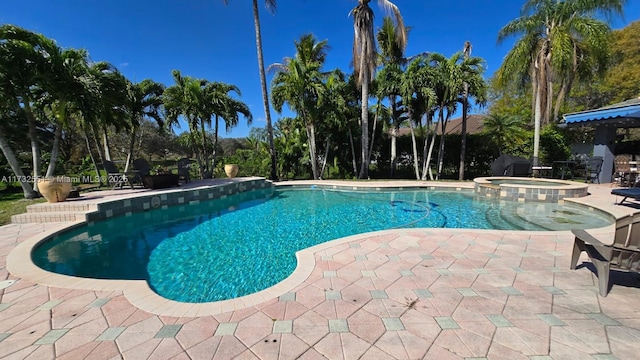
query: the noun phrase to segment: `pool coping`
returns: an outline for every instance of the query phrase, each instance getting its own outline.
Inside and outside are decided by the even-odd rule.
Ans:
[[[302,284],[311,274],[316,265],[315,253],[337,246],[375,236],[384,235],[400,231],[406,233],[430,231],[435,233],[440,229],[390,229],[353,235],[328,241],[296,252],[297,266],[289,276],[275,285],[255,293],[232,299],[203,303],[185,303],[167,299],[154,292],[145,280],[114,280],[82,278],[59,274],[44,270],[35,265],[31,259],[31,253],[36,246],[56,234],[87,223],[87,220],[60,223],[20,243],[7,255],[6,268],[13,275],[38,284],[62,288],[100,291],[104,290],[121,291],[130,303],[140,309],[161,316],[186,317],[196,317],[221,314],[226,312],[244,309],[284,295]],[[458,190],[474,188],[472,182],[466,186],[458,183],[422,184],[411,181],[383,184],[373,182],[369,183],[352,183],[337,181],[301,181],[273,184],[278,187],[288,185],[333,187],[356,190],[376,188],[383,189],[412,187],[414,188],[433,189],[449,188]],[[610,214],[617,219],[628,212],[607,210],[584,201],[586,197],[564,200],[579,203]],[[613,231],[613,225],[593,230],[597,234],[607,234]],[[539,235],[559,233],[556,231],[518,231],[523,234],[533,233]],[[449,232],[462,233],[470,229],[441,229]],[[477,232],[495,232],[495,230],[472,229]],[[116,200],[105,200],[104,202],[132,199],[123,198]],[[195,190],[183,188],[182,192]],[[407,186],[400,185],[407,182]]]

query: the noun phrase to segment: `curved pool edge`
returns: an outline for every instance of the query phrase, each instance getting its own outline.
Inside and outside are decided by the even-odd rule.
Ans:
[[[144,280],[111,280],[80,278],[49,272],[38,267],[31,259],[31,252],[37,245],[58,233],[66,231],[74,227],[84,225],[87,221],[76,221],[56,225],[17,244],[8,254],[6,260],[6,268],[13,276],[42,285],[62,288],[98,291],[121,291],[130,303],[140,309],[156,315],[179,317],[195,317],[213,315],[246,308],[274,300],[283,295],[294,290],[306,281],[317,266],[316,253],[351,242],[373,237],[391,234],[407,234],[418,232],[423,234],[427,232],[436,234],[441,231],[449,233],[463,234],[471,231],[479,233],[496,233],[505,234],[512,231],[472,229],[394,229],[358,234],[333,240],[296,252],[297,266],[291,275],[273,286],[253,294],[227,300],[204,303],[185,303],[166,299],[155,293]],[[564,200],[582,204],[610,214],[616,219],[628,214],[629,208],[607,206],[587,197]],[[406,181],[413,187],[427,188],[434,185],[438,188],[466,189],[472,187],[473,183],[463,186],[445,183],[437,184],[418,184]],[[377,184],[364,186],[359,182],[350,184],[339,181],[339,186],[352,187],[404,187],[395,182],[388,186]],[[523,235],[534,235],[557,234],[559,231],[517,231]],[[613,232],[613,225],[593,230],[594,233],[608,234]],[[329,182],[296,182],[296,185],[334,185]]]
[[[434,229],[430,228],[382,230],[354,235],[333,240],[296,252],[297,266],[289,276],[275,285],[255,293],[232,299],[203,303],[186,303],[167,299],[154,292],[145,280],[112,280],[81,278],[49,272],[40,268],[31,261],[31,251],[40,243],[59,232],[83,223],[77,222],[51,229],[30,238],[20,243],[8,254],[6,264],[7,270],[14,276],[41,285],[61,288],[97,291],[120,291],[132,305],[142,310],[159,316],[182,317],[197,317],[215,315],[240,310],[268,302],[295,290],[306,282],[317,267],[316,254],[353,242],[391,235],[404,236],[429,233],[436,235],[440,232],[446,233],[463,234],[470,232],[479,233],[507,233],[507,231],[479,229]],[[522,236],[559,234],[558,231],[518,231]],[[596,230],[605,233],[613,231],[613,225]]]

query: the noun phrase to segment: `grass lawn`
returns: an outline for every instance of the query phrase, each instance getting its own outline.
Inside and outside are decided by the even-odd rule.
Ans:
[[[15,192],[4,190],[0,192],[0,226],[11,223],[11,216],[17,214],[26,212],[27,205],[45,202],[45,198],[39,198],[31,200],[25,199],[22,191]]]

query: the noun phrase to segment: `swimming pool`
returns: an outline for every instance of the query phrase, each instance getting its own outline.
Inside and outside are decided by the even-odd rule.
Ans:
[[[268,288],[289,276],[296,267],[295,252],[326,241],[359,233],[385,229],[439,227],[457,228],[549,230],[607,226],[615,221],[608,214],[572,204],[530,203],[477,200],[472,191],[415,190],[365,192],[307,188],[303,189],[270,189],[249,191],[217,200],[182,206],[176,206],[118,217],[74,229],[38,245],[32,253],[33,262],[45,270],[73,276],[107,279],[145,280],[153,290],[165,298],[185,302],[207,302],[235,298]]]

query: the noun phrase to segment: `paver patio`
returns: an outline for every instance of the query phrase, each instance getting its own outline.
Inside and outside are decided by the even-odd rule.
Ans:
[[[598,297],[597,280],[585,254],[582,259],[586,262],[576,270],[568,270],[573,240],[570,232],[533,232],[451,229],[390,230],[357,236],[319,246],[313,254],[315,263],[309,276],[289,291],[246,308],[203,317],[178,317],[162,316],[141,310],[130,303],[122,291],[95,291],[44,286],[13,276],[6,268],[7,255],[21,242],[61,224],[12,224],[0,228],[0,340],[0,358],[9,359],[403,359],[637,359],[640,353],[640,277],[635,274],[612,272],[613,288],[607,297]],[[618,214],[635,211],[634,207],[616,206],[608,184],[590,186],[591,195],[583,201]]]

